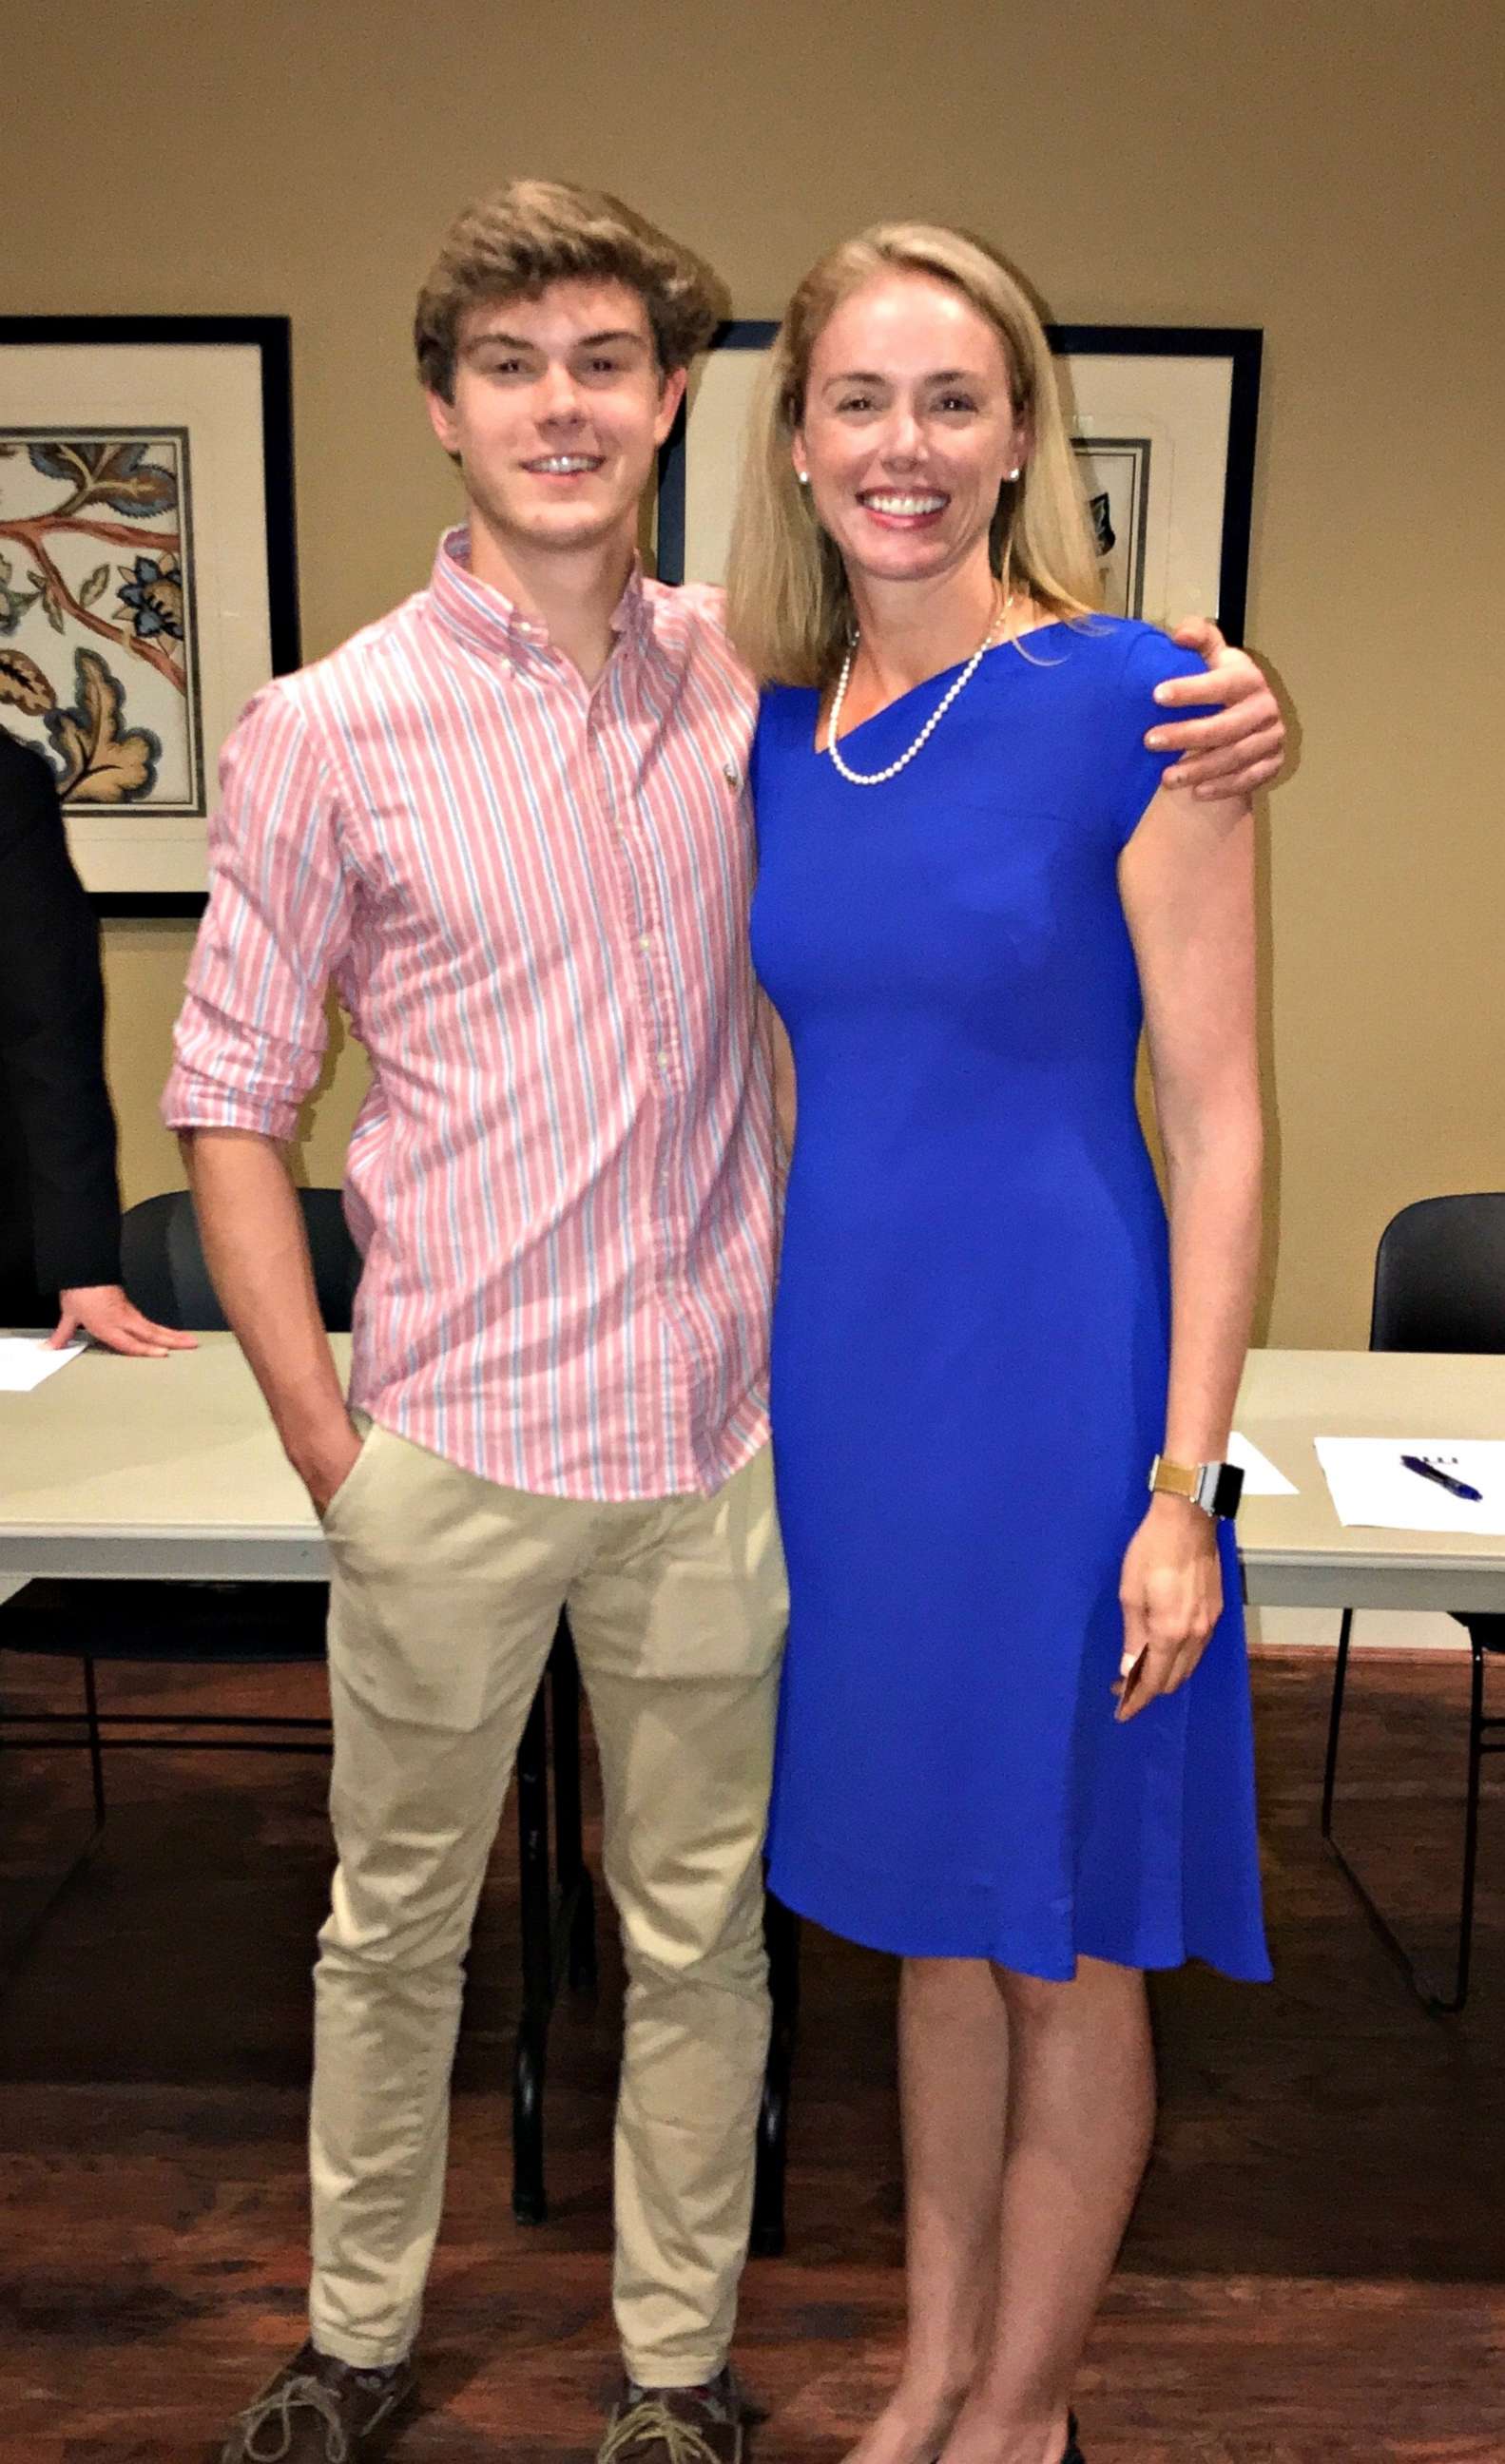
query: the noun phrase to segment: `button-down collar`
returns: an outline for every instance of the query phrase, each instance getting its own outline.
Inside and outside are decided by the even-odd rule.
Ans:
[[[432,575],[432,602],[444,624],[470,646],[489,657],[505,656],[516,665],[526,652],[547,652],[552,646],[547,625],[527,615],[497,588],[476,577],[471,568],[469,528],[461,524],[443,535]],[[652,620],[640,560],[634,558],[627,583],[609,621],[614,634],[639,644],[652,635]]]

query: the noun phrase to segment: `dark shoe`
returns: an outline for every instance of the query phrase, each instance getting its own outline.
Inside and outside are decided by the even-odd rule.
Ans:
[[[409,2361],[388,2369],[363,2370],[321,2354],[308,2342],[235,2420],[218,2455],[218,2464],[356,2464],[356,2459],[381,2454],[416,2400],[416,2378]]]
[[[683,2389],[645,2389],[629,2387],[615,2409],[597,2453],[597,2464],[745,2464],[747,2409],[729,2369],[706,2386]]]

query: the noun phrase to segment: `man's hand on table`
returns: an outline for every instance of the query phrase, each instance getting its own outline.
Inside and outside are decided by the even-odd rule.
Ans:
[[[122,1287],[116,1285],[65,1288],[59,1295],[60,1321],[48,1341],[48,1348],[60,1349],[84,1332],[104,1347],[126,1356],[164,1358],[173,1352],[197,1348],[197,1337],[189,1331],[163,1327],[148,1319],[130,1302]]]
[[[1246,796],[1273,779],[1283,760],[1286,730],[1280,708],[1260,668],[1244,651],[1228,646],[1218,627],[1207,619],[1191,618],[1171,628],[1172,638],[1206,660],[1207,673],[1169,679],[1157,689],[1155,698],[1163,705],[1224,703],[1217,715],[1153,728],[1144,738],[1149,748],[1177,750],[1183,758],[1164,773],[1163,784],[1207,797]]]

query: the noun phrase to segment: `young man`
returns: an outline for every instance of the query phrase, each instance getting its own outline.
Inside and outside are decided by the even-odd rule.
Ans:
[[[337,1877],[316,1978],[311,2340],[232,2428],[222,2457],[323,2464],[384,2445],[414,2392],[410,2355],[441,2205],[449,2078],[471,1920],[520,1733],[563,1604],[567,1605],[604,1766],[606,1874],[622,1925],[629,1986],[615,2149],[615,2307],[628,2380],[608,2435],[615,2464],[735,2464],[744,2432],[726,2362],[750,2210],[754,2127],[767,2033],[759,1871],[785,1599],[767,1457],[764,1374],[774,1221],[769,1093],[744,941],[752,847],[742,782],[757,695],[720,635],[718,595],[645,583],[633,558],[639,500],[719,301],[698,261],[608,196],[529,181],[482,202],[454,226],[417,308],[416,347],[433,429],[463,475],[469,521],[442,542],[429,587],[321,663],[257,695],[226,747],[210,902],[190,976],[164,1111],[180,1131],[218,1289],[329,1538]],[[365,1252],[348,1408],[320,1323],[283,1148],[317,1072],[331,979],[370,1054],[373,1080],[347,1157],[347,1207]],[[1263,775],[1279,724],[1257,670],[1227,653],[1199,695],[1238,705],[1211,722],[1214,766]]]

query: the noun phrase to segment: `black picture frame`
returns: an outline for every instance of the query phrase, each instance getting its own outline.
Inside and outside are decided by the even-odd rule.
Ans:
[[[1169,363],[1217,366],[1228,373],[1221,517],[1218,535],[1216,605],[1197,612],[1211,614],[1229,642],[1241,645],[1246,627],[1263,341],[1260,328],[1052,324],[1046,328],[1053,356],[1075,365],[1101,358],[1144,362],[1151,370]]]
[[[655,563],[659,580],[679,584],[686,579],[689,462],[689,426],[697,369],[692,371],[692,383],[658,458],[655,539]],[[770,349],[778,329],[777,319],[733,319],[720,322],[703,358],[725,352],[756,354],[760,359]]]
[[[209,536],[238,560],[232,577],[216,576],[212,547],[189,577],[186,554],[180,612],[186,667],[190,609],[218,588],[252,612],[218,669],[207,678],[195,668],[193,714],[193,785],[168,812],[183,833],[163,850],[157,870],[186,870],[197,865],[197,885],[100,883],[90,846],[109,817],[146,808],[124,802],[91,806],[65,801],[75,855],[98,913],[107,917],[193,917],[204,908],[202,840],[219,741],[250,691],[301,663],[295,491],[291,322],[277,315],[62,316],[0,317],[0,441],[76,431],[79,437],[128,436],[134,428],[184,440],[175,514],[186,550],[188,543],[190,444],[194,417],[212,443],[211,460],[223,516],[216,529],[214,486],[208,490]],[[186,411],[177,388],[195,380],[214,354],[234,354],[234,387]],[[59,380],[49,372],[35,397],[29,392],[38,366],[54,372],[65,363],[46,355],[77,353],[77,413],[66,421],[55,410]],[[132,397],[130,417],[108,416],[126,362],[110,355],[152,353],[152,363],[133,358],[127,390]],[[48,621],[75,648],[87,646],[81,612],[63,605],[63,624]],[[0,460],[0,554],[7,541],[4,496],[5,460]],[[0,708],[0,723],[14,723],[14,704]],[[217,630],[203,662],[210,667],[219,646]],[[44,417],[29,416],[33,399],[46,406]],[[0,651],[19,647],[13,631]],[[160,378],[160,400],[146,401]]]

